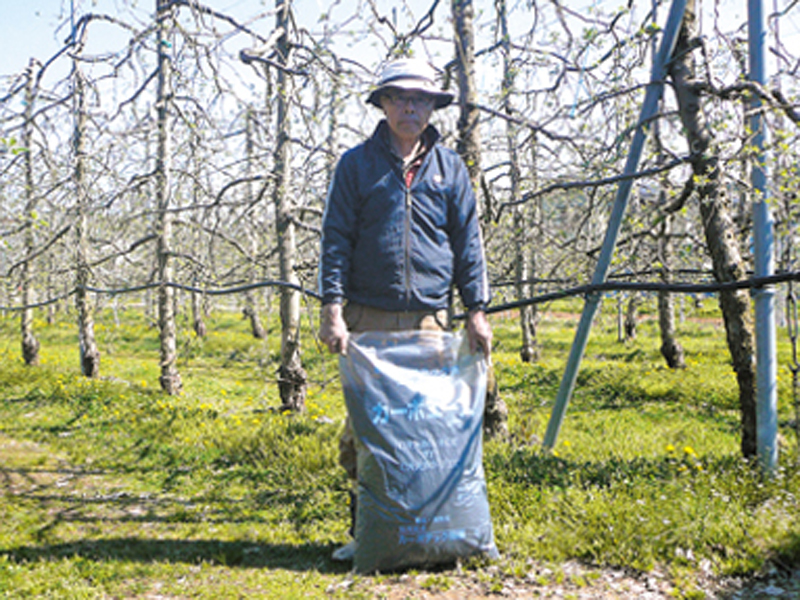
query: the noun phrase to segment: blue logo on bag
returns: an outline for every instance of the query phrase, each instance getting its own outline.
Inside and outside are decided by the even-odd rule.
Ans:
[[[376,404],[371,410],[372,413],[371,420],[374,425],[380,425],[385,424],[389,422],[389,410],[384,406],[380,404]]]
[[[432,413],[425,406],[426,399],[423,394],[417,393],[412,398],[408,406],[394,409],[385,404],[376,404],[369,409],[371,422],[375,425],[384,425],[389,423],[391,417],[403,416],[410,421],[418,421],[427,419],[432,417]]]
[[[412,421],[424,419],[423,411],[425,398],[418,392],[412,399],[407,409],[406,408],[407,418]]]

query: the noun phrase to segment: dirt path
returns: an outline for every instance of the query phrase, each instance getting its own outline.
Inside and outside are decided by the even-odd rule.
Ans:
[[[732,600],[800,599],[800,569],[789,575],[774,573],[761,579],[742,580],[733,578],[722,580],[707,575],[678,590],[662,572],[637,573],[613,568],[591,568],[573,562],[559,566],[560,573],[556,576],[550,568],[532,566],[526,576],[498,576],[502,565],[480,572],[446,573],[449,583],[448,589],[435,589],[435,581],[430,574],[400,576],[373,586],[375,597],[397,600],[413,598],[459,600],[467,598],[488,600],[502,598],[524,599],[531,598],[571,598],[583,600],[657,600],[687,597]],[[494,574],[491,585],[485,582],[487,576],[492,576],[492,570]],[[348,586],[348,579],[337,586]],[[358,586],[359,592],[365,588]]]

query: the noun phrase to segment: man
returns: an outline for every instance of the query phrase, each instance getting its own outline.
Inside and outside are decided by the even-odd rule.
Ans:
[[[488,358],[491,351],[492,331],[484,310],[490,297],[476,203],[466,166],[457,154],[439,143],[439,133],[428,123],[433,111],[450,105],[453,95],[438,88],[434,68],[422,60],[398,59],[386,64],[366,102],[381,109],[385,115],[370,138],[341,156],[329,191],[323,220],[320,274],[320,291],[323,303],[319,336],[331,353],[346,353],[349,333],[373,330],[446,329],[451,290],[454,284],[467,311],[466,328],[471,351],[482,350]],[[357,476],[353,435],[348,422],[340,443],[340,461],[354,482]],[[334,553],[334,559],[350,560],[356,548],[352,542]]]

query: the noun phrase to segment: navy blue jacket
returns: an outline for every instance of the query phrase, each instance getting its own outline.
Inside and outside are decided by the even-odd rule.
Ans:
[[[489,303],[489,293],[483,247],[477,215],[476,202],[465,165],[456,152],[441,145],[438,132],[429,125],[424,138],[432,144],[410,186],[405,184],[402,160],[390,150],[388,123],[381,121],[371,138],[346,152],[339,161],[328,194],[323,221],[319,285],[324,304],[346,300],[390,311],[440,309],[448,307],[451,284],[455,284],[466,307],[472,308]]]

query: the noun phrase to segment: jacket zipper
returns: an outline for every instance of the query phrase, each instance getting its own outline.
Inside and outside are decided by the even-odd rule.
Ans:
[[[404,233],[405,237],[404,250],[405,289],[406,303],[407,309],[410,305],[411,293],[411,224],[412,198],[410,186],[406,185],[405,188],[405,229]],[[405,184],[406,178],[406,173],[404,168],[403,180]]]

